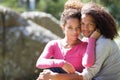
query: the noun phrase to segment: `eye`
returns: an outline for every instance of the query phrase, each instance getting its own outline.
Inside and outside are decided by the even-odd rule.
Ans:
[[[68,26],[68,29],[72,29],[72,27],[70,26]]]
[[[88,24],[91,25],[95,25],[92,23]]]
[[[76,27],[79,29],[82,27],[80,26]]]
[[[93,23],[89,23],[89,26],[95,26],[95,24]]]
[[[81,26],[85,24],[83,23],[82,21],[80,24]]]

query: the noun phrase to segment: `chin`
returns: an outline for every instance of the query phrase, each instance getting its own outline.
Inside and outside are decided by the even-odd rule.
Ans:
[[[82,34],[86,37],[90,37],[90,35],[86,34]]]
[[[79,38],[72,38],[73,41],[75,41]]]
[[[84,32],[82,34],[84,35],[82,36],[89,37],[89,34]]]

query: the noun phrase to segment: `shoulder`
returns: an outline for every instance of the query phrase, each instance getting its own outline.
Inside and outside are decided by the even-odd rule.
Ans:
[[[61,40],[52,40],[48,42],[47,45],[49,46],[53,46],[57,45],[60,41]]]
[[[53,43],[57,43],[61,40],[52,40],[47,43],[55,44]]]
[[[78,45],[77,47],[81,50],[86,50],[88,43],[88,42],[81,41]]]
[[[100,36],[100,37],[96,42],[96,49],[97,53],[100,53],[98,54],[102,53],[101,54],[106,53],[108,53],[110,51],[112,44],[112,43],[111,39],[105,38],[104,36]]]
[[[100,36],[100,37],[96,42],[96,44],[103,45],[107,45],[107,46],[112,44],[114,41],[110,39],[103,37],[105,36]]]
[[[101,37],[97,40],[96,44],[96,48],[98,48],[102,50],[102,51],[106,50],[104,51],[108,50],[111,50],[116,48],[117,50],[118,47],[115,41],[104,37],[105,36],[99,36]]]
[[[110,44],[112,46],[114,46],[112,45],[117,46],[116,42],[115,41],[104,37],[105,36],[100,36],[100,37],[96,42],[96,44],[109,46],[110,48]]]

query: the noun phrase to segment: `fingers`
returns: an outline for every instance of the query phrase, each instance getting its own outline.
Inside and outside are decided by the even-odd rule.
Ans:
[[[74,69],[73,65],[67,62],[63,65],[62,69],[64,70],[68,73],[75,73],[75,69]]]
[[[47,72],[45,69],[45,71],[40,73],[38,78],[35,80],[47,80],[46,77],[46,75],[50,74],[50,72]]]
[[[101,34],[99,29],[97,29],[91,34],[90,38],[91,37],[95,39],[98,39],[99,38]]]
[[[42,73],[45,74],[50,74],[52,71],[48,69],[45,69],[45,71],[44,69]]]
[[[49,71],[44,71],[40,73],[40,75],[44,75],[52,73]]]
[[[44,69],[46,70],[42,70],[44,71],[40,73],[38,78],[35,80],[44,80],[44,75],[46,74],[50,74],[50,70],[48,69]]]
[[[44,80],[42,73],[40,73],[39,77],[35,80]]]
[[[100,33],[100,29],[96,29],[96,31]]]

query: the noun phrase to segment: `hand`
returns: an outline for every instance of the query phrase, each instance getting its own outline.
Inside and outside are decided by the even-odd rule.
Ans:
[[[99,29],[96,29],[92,34],[90,37],[97,39],[99,38],[101,34]]]
[[[73,65],[67,62],[65,62],[62,68],[64,70],[68,73],[75,73],[75,69]]]
[[[55,73],[49,70],[43,70],[45,71],[41,72],[39,76],[36,80],[57,80],[57,78],[55,78],[55,74],[58,74],[56,73]]]

